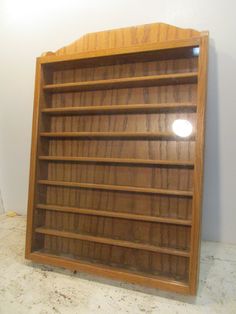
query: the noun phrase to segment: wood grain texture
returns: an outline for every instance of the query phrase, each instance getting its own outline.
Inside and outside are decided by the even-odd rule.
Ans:
[[[131,282],[183,293],[195,294],[197,289],[203,166],[204,121],[207,63],[207,34],[189,29],[183,29],[161,23],[153,24],[89,34],[72,44],[53,53],[46,53],[38,59],[36,77],[27,227],[26,257],[34,261],[85,271]],[[173,134],[172,125],[176,119],[187,119],[194,127],[191,136],[182,138]]]
[[[173,112],[181,110],[182,111],[186,110],[191,112],[196,110],[196,105],[192,103],[163,103],[161,104],[152,104],[124,105],[108,106],[110,105],[94,106],[68,107],[54,108],[46,108],[42,110],[43,113],[53,115],[81,115],[96,114],[131,113],[139,113],[160,112],[164,112],[168,111]]]
[[[92,163],[97,164],[101,163],[108,164],[129,164],[146,165],[144,166],[152,165],[179,167],[183,166],[193,168],[195,164],[191,161],[185,160],[162,160],[150,159],[118,158],[108,158],[88,157],[58,156],[39,156],[38,158],[39,160],[52,161],[70,162],[87,163]]]
[[[180,28],[170,25],[163,23],[154,23],[152,24],[142,25],[105,31],[101,32],[90,33],[85,35],[71,44],[58,50],[55,54],[61,56],[75,53],[80,52],[97,51],[107,49],[119,49],[123,47],[134,47],[140,44],[151,44],[162,43],[167,41],[186,40],[200,37],[201,32],[191,29],[186,29]]]
[[[205,36],[202,36],[200,45],[199,68],[199,79],[197,99],[198,104],[197,115],[197,133],[195,155],[195,161],[197,166],[194,173],[194,189],[193,212],[193,218],[194,224],[192,229],[191,242],[191,257],[190,262],[191,266],[189,276],[190,288],[190,292],[195,295],[197,291],[198,277],[199,268],[200,260],[200,251],[201,229],[201,212],[202,204],[203,182],[204,153],[205,133],[205,107],[207,91],[207,76],[208,54],[208,34],[205,34]]]
[[[197,79],[197,73],[193,72],[194,73],[186,73],[170,74],[160,75],[146,76],[127,78],[118,78],[112,79],[98,80],[78,82],[64,83],[48,84],[44,86],[44,90],[50,92],[63,92],[86,91],[90,91],[114,89],[137,87],[150,86],[168,85],[172,85],[190,83],[196,83]]]
[[[191,220],[168,218],[159,217],[144,215],[139,215],[112,211],[96,210],[86,208],[86,209],[74,207],[68,207],[64,206],[54,205],[36,204],[36,208],[49,210],[63,212],[74,213],[78,213],[88,215],[107,217],[113,217],[117,218],[134,220],[141,221],[160,222],[169,224],[180,225],[189,225],[189,227],[192,223]]]

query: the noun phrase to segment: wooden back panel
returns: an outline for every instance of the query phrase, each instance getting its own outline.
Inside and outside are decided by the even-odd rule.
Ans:
[[[104,276],[184,293],[195,294],[197,289],[202,188],[205,96],[207,65],[207,34],[178,28],[164,24],[152,24],[138,27],[88,34],[71,45],[39,58],[37,64],[28,211],[26,257],[34,261],[92,272]],[[173,134],[172,125],[178,118],[191,122],[193,133],[185,138]]]

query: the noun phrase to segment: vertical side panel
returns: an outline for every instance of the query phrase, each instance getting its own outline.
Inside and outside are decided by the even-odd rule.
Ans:
[[[34,209],[36,198],[40,196],[42,202],[46,196],[46,187],[37,189],[37,177],[39,176],[46,177],[48,170],[46,164],[39,164],[37,160],[38,152],[46,154],[48,153],[48,143],[44,143],[40,138],[39,134],[40,130],[47,129],[49,124],[49,117],[45,117],[42,121],[41,116],[40,108],[45,106],[48,96],[43,94],[43,90],[44,80],[48,78],[46,74],[48,74],[45,69],[43,69],[39,59],[37,59],[36,67],[35,86],[33,117],[31,149],[30,172],[29,180],[28,201],[27,222],[26,241],[25,256],[28,257],[32,249],[32,246],[36,244],[36,240],[34,231],[34,227],[35,223],[43,223],[44,219],[44,214],[38,213]],[[42,244],[44,237],[37,235],[37,240]],[[34,219],[35,215],[39,215],[36,222]]]
[[[201,222],[202,193],[203,185],[204,149],[205,114],[206,93],[207,89],[207,74],[208,52],[208,34],[202,36],[200,44],[199,66],[198,75],[197,109],[197,129],[195,155],[194,187],[193,192],[194,192],[193,199],[193,211],[192,215],[193,222],[191,236],[191,244],[190,267],[189,279],[190,287],[190,294],[196,294],[198,282],[199,263],[200,251]]]
[[[34,213],[34,206],[36,190],[36,184],[37,162],[38,136],[39,130],[39,103],[40,99],[41,81],[41,65],[38,59],[36,64],[35,85],[34,101],[33,116],[32,130],[31,147],[30,170],[29,178],[28,199],[27,222],[26,241],[25,255],[27,259],[30,253],[32,245],[33,237]]]

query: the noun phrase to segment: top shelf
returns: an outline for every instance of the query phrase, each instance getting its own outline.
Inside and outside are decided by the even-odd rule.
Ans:
[[[38,58],[39,62],[44,66],[53,71],[69,69],[73,69],[76,67],[83,67],[100,66],[124,63],[142,62],[156,60],[162,60],[197,57],[196,50],[199,46],[200,42],[200,38],[192,38],[190,39],[181,39],[155,43],[146,44],[138,44],[137,46],[105,49],[96,51],[89,51],[65,55],[48,55]]]
[[[188,73],[183,73],[169,74],[148,76],[136,77],[118,78],[114,79],[98,80],[79,82],[66,83],[56,84],[48,84],[43,87],[46,92],[52,92],[50,93],[59,92],[68,92],[81,91],[100,90],[118,88],[143,87],[154,86],[169,85],[188,84],[192,84],[197,83],[198,73],[196,72],[190,72]]]

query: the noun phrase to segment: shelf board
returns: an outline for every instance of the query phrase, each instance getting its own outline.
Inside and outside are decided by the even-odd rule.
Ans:
[[[189,167],[193,168],[194,167],[194,163],[193,161],[181,160],[157,160],[145,159],[123,158],[112,158],[92,157],[88,157],[56,156],[39,156],[39,160],[49,161],[56,162],[70,162],[93,163],[124,164],[153,166],[157,165],[161,166],[180,167]]]
[[[37,233],[54,236],[59,237],[74,239],[92,242],[105,244],[112,245],[129,248],[136,249],[144,250],[153,252],[173,255],[178,256],[189,257],[190,255],[189,251],[165,247],[162,247],[149,244],[146,244],[138,242],[133,242],[129,241],[103,237],[86,234],[76,233],[75,232],[63,231],[55,229],[51,229],[43,227],[39,227],[35,229],[36,234]]]
[[[115,113],[119,114],[124,113],[145,113],[164,112],[168,111],[175,112],[180,110],[183,111],[191,111],[195,112],[197,107],[196,104],[190,103],[161,103],[157,104],[143,104],[121,105],[111,105],[91,106],[69,107],[50,108],[46,108],[42,109],[42,112],[49,115],[78,115],[107,114],[111,114]]]
[[[142,272],[127,268],[122,268],[117,266],[111,265],[102,264],[92,259],[87,259],[76,256],[69,256],[65,254],[58,254],[55,252],[50,252],[47,250],[41,249],[43,250],[37,250],[30,253],[30,259],[35,262],[44,264],[53,265],[59,267],[65,267],[74,271],[76,270],[79,271],[92,273],[98,276],[105,276],[113,279],[117,277],[117,273],[124,280],[130,282],[150,286],[148,287],[167,289],[176,292],[176,288],[183,293],[188,293],[189,289],[189,286],[187,282],[187,278],[182,278],[178,280],[167,276],[157,275]]]
[[[40,135],[41,137],[50,138],[75,138],[98,139],[120,139],[118,138],[125,139],[134,139],[132,140],[139,139],[139,140],[146,139],[154,139],[175,140],[186,141],[195,139],[194,138],[194,134],[188,137],[183,138],[178,136],[171,132],[41,132]]]
[[[167,74],[148,76],[136,77],[118,78],[114,79],[98,80],[77,82],[52,84],[48,84],[43,87],[45,91],[50,92],[64,92],[83,91],[98,90],[118,88],[143,87],[154,86],[169,85],[186,84],[190,84],[197,83],[198,73],[196,72],[190,72],[188,73]]]
[[[114,185],[104,184],[86,183],[70,182],[64,181],[42,180],[38,180],[38,184],[45,185],[68,187],[80,188],[91,189],[104,190],[119,191],[137,193],[156,194],[171,195],[187,197],[192,197],[193,195],[193,191],[175,190],[164,189],[150,188],[139,187],[127,186]]]
[[[40,63],[51,67],[49,68],[54,70],[69,69],[79,66],[99,66],[131,62],[145,62],[145,60],[161,60],[194,57],[193,48],[199,47],[200,39],[196,37],[196,38],[172,40],[154,43],[148,43],[140,44],[130,47],[125,47],[104,49],[96,51],[88,51],[65,55],[51,55],[43,56],[39,58]]]
[[[98,210],[83,208],[79,208],[64,206],[55,205],[37,204],[36,207],[38,209],[61,212],[89,215],[95,216],[108,217],[115,218],[132,220],[141,221],[154,222],[161,223],[178,225],[191,226],[192,224],[191,220],[172,218],[163,217],[159,217],[147,215],[133,214],[118,212],[110,211]]]

